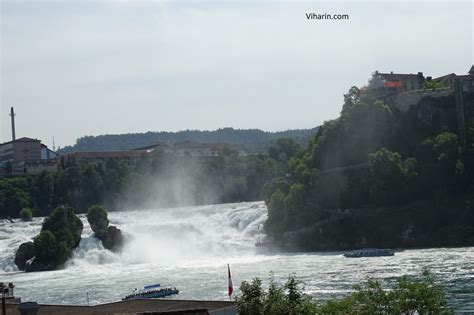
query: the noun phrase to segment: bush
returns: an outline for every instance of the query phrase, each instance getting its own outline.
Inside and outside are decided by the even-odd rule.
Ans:
[[[87,215],[87,219],[93,231],[97,237],[101,239],[105,237],[109,223],[106,210],[102,207],[98,205],[93,205],[89,207]]]
[[[63,265],[71,255],[71,249],[79,245],[80,240],[83,227],[82,221],[77,217],[72,209],[64,206],[55,209],[52,214],[45,219],[40,234],[35,237],[33,241],[21,244],[15,255],[15,263],[20,270],[31,271],[55,270]]]
[[[78,246],[80,241],[83,228],[82,222],[75,214],[71,207],[61,206],[55,209],[43,222],[42,231],[49,231],[53,233],[57,241],[64,242],[68,248],[73,248]]]
[[[284,287],[278,287],[274,282],[271,276],[269,288],[267,292],[262,289],[262,282],[259,278],[255,278],[252,283],[242,282],[240,289],[242,293],[237,299],[237,310],[240,315],[251,315],[266,314],[270,315],[291,314],[317,314],[317,305],[311,302],[311,298],[303,293],[303,288],[300,282],[295,279],[294,276],[290,276]]]
[[[47,230],[42,232],[34,238],[34,245],[35,259],[34,264],[45,266],[36,269],[45,270],[56,269],[60,266],[64,264],[71,255],[71,251],[65,242],[57,240],[53,233]]]
[[[450,314],[452,310],[448,308],[445,296],[441,287],[437,285],[429,272],[425,271],[420,279],[412,279],[405,277],[398,279],[396,284],[389,290],[384,290],[378,281],[370,280],[365,284],[354,286],[355,291],[349,295],[339,300],[330,300],[322,302],[315,302],[308,296],[304,294],[302,284],[291,275],[283,287],[277,286],[271,278],[268,291],[262,290],[262,282],[259,278],[255,278],[252,283],[242,282],[240,289],[242,293],[237,299],[237,309],[240,315],[250,314],[254,315],[307,314],[412,314],[416,311],[420,314]]]
[[[24,221],[31,221],[33,216],[32,211],[30,208],[23,208],[20,212],[20,218]]]

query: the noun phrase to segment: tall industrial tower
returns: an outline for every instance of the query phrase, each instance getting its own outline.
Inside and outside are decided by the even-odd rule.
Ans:
[[[12,141],[15,141],[16,140],[15,131],[15,116],[14,109],[15,108],[11,107],[11,111],[9,115],[11,116],[11,120],[12,134]]]

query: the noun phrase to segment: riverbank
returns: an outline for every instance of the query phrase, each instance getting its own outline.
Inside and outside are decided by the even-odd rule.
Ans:
[[[297,252],[345,251],[355,249],[374,247],[380,248],[403,249],[453,248],[474,246],[474,237],[472,223],[474,219],[472,213],[471,204],[467,202],[472,197],[467,194],[437,202],[430,200],[421,200],[397,206],[385,207],[365,207],[350,209],[323,209],[318,220],[306,222],[303,226],[293,230],[276,233],[270,233],[273,237],[273,245],[284,251]]]

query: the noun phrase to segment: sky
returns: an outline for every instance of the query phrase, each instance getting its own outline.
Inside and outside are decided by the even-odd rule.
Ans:
[[[269,131],[314,127],[339,116],[344,94],[352,85],[363,86],[374,71],[405,73],[421,73],[435,77],[450,73],[466,74],[473,63],[473,2],[357,1],[348,2],[294,1],[82,1],[78,0],[50,1],[0,0],[0,43],[1,47],[0,90],[1,97],[0,142],[11,140],[9,109],[14,106],[16,113],[16,135],[40,139],[50,147],[54,136],[56,147],[74,144],[77,138],[87,135],[130,133],[152,131],[176,131],[189,129],[212,130],[225,127],[244,128],[257,128]],[[349,14],[349,20],[307,20],[306,13]]]

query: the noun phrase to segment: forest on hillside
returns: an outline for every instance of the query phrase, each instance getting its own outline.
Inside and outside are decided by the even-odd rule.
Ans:
[[[439,124],[442,119],[423,120],[416,105],[406,113],[386,104],[369,91],[362,91],[354,86],[345,96],[345,101],[339,118],[325,123],[319,130],[307,149],[296,153],[288,159],[289,173],[266,185],[266,203],[270,213],[264,228],[276,244],[291,250],[336,250],[369,247],[409,247],[474,245],[474,119],[472,113],[474,98],[472,94],[465,97],[466,113],[466,143],[460,142],[456,123]],[[445,108],[454,102],[452,96],[435,100],[429,99],[423,101]]]
[[[270,146],[275,143],[278,138],[290,138],[294,140],[301,146],[306,147],[310,139],[316,134],[318,127],[308,129],[299,129],[276,132],[268,132],[257,129],[242,129],[224,128],[212,131],[187,130],[176,132],[157,132],[135,133],[93,136],[85,136],[78,139],[74,145],[64,147],[57,152],[63,154],[74,152],[91,151],[129,150],[160,142],[167,143],[174,143],[186,141],[192,141],[204,143],[219,143],[232,145],[235,149],[242,150],[249,153],[266,153]]]

